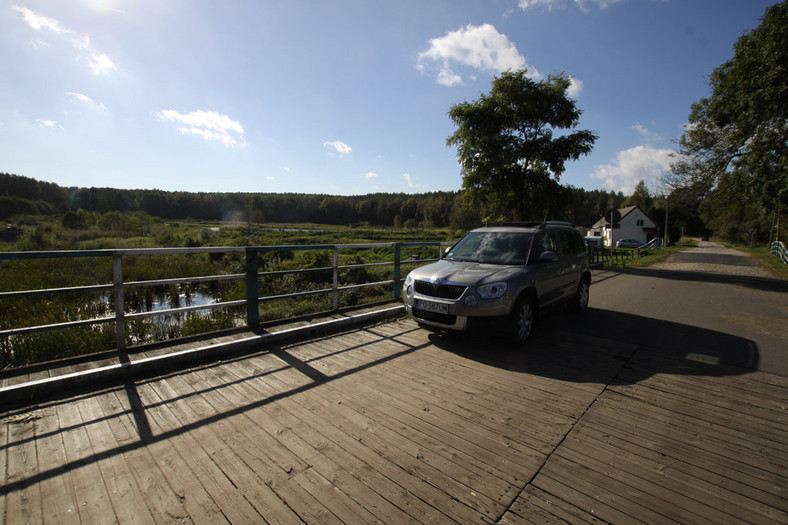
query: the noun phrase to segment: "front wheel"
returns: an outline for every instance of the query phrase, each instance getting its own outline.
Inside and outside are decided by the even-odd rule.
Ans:
[[[575,294],[569,302],[569,307],[572,312],[577,313],[581,313],[587,309],[590,295],[589,282],[587,278],[581,279]]]
[[[512,313],[511,326],[511,338],[514,343],[519,344],[524,344],[531,334],[533,329],[535,314],[535,303],[532,297],[527,295],[522,297],[518,300]]]

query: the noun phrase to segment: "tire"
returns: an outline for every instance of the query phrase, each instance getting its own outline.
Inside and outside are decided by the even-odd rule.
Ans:
[[[533,331],[536,311],[535,301],[530,295],[525,295],[519,298],[511,314],[510,331],[510,339],[516,344],[521,345],[525,343]]]
[[[574,313],[583,313],[587,308],[590,295],[590,291],[589,280],[586,278],[582,278],[574,295],[570,300],[568,304],[570,310]]]

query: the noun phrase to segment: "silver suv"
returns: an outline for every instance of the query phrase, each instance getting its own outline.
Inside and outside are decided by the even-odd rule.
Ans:
[[[410,271],[404,282],[402,295],[406,310],[413,319],[426,328],[455,330],[488,329],[502,326],[516,343],[524,343],[531,334],[536,313],[543,307],[566,302],[572,311],[581,312],[588,306],[590,279],[585,242],[579,232],[571,223],[559,222],[539,223],[501,223],[480,227],[469,232],[448,251],[442,260]]]

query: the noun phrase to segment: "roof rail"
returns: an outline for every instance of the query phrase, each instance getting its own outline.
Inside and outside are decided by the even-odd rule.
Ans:
[[[563,226],[576,227],[572,222],[564,221],[544,221],[542,222],[488,222],[481,225],[480,227],[498,227],[502,226],[535,228],[544,229],[548,226]]]

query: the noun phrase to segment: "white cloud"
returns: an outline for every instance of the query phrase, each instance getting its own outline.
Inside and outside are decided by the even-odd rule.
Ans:
[[[410,188],[415,188],[419,186],[413,182],[412,179],[411,175],[407,173],[406,173],[401,176],[405,179],[405,180],[407,184]]]
[[[638,182],[643,179],[650,186],[657,182],[661,174],[669,169],[674,160],[672,156],[676,151],[668,149],[660,149],[644,146],[639,146],[618,152],[613,164],[598,165],[590,177],[604,181],[607,187],[615,191],[620,191],[627,195],[632,194]]]
[[[632,129],[638,132],[645,140],[648,144],[652,144],[656,142],[663,142],[667,139],[655,133],[654,133],[649,130],[644,126],[640,124],[635,124],[637,125],[632,126]]]
[[[58,34],[63,33],[73,33],[64,27],[55,19],[43,16],[42,16],[27,8],[15,5],[11,7],[22,14],[24,20],[28,25],[30,27],[36,30],[48,29]]]
[[[352,148],[348,145],[341,141],[328,141],[323,143],[323,146],[326,147],[326,146],[334,148],[337,153],[341,156],[352,153]],[[331,155],[331,153],[328,154]]]
[[[117,68],[116,66],[112,61],[105,53],[91,53],[90,56],[86,59],[90,68],[94,75],[100,75],[105,74]]]
[[[46,119],[37,119],[36,122],[37,122],[43,126],[52,129],[58,128],[62,129],[62,125],[61,127],[57,122],[57,121]]]
[[[588,12],[593,8],[605,9],[620,2],[622,0],[519,0],[519,6],[523,11],[532,8],[543,7],[550,11],[555,7],[560,8],[564,8],[570,5],[574,5],[583,12]]]
[[[93,75],[102,75],[118,68],[105,53],[98,52],[92,48],[89,35],[78,36],[74,31],[62,25],[58,20],[41,15],[27,8],[15,5],[11,7],[21,14],[24,21],[28,26],[37,31],[47,29],[62,37],[71,47],[77,51],[77,62],[86,62]],[[35,49],[39,46],[48,47],[48,43],[38,40],[34,45]]]
[[[365,177],[369,179],[373,179],[378,177],[378,174],[373,172],[368,172],[364,174]]]
[[[217,140],[228,146],[234,146],[239,143],[245,146],[244,129],[239,122],[232,120],[229,116],[220,114],[214,111],[197,110],[187,114],[181,114],[174,110],[163,110],[155,114],[160,121],[173,121],[185,124],[177,129],[182,134],[192,134],[201,136],[207,140]]]
[[[92,104],[95,102],[89,96],[79,93],[71,92],[67,92],[66,94],[81,102],[83,102]]]
[[[573,76],[570,76],[570,85],[567,91],[568,96],[571,98],[576,99],[582,91],[583,87],[583,82],[579,80]]]
[[[106,110],[106,107],[102,104],[97,102],[90,97],[82,93],[70,92],[65,93],[74,99],[74,100],[87,105],[90,107],[102,110]]]
[[[528,67],[525,59],[506,35],[499,33],[492,24],[484,24],[480,26],[468,25],[464,28],[448,33],[443,37],[431,39],[427,50],[420,53],[417,60],[417,68],[424,73],[434,72],[437,67],[437,73],[433,73],[438,83],[447,86],[453,86],[464,82],[462,75],[454,70],[455,68],[485,71],[496,73],[511,69],[516,70]],[[537,78],[541,76],[535,69],[529,68],[532,77]],[[472,74],[468,74],[469,81],[476,79]]]

